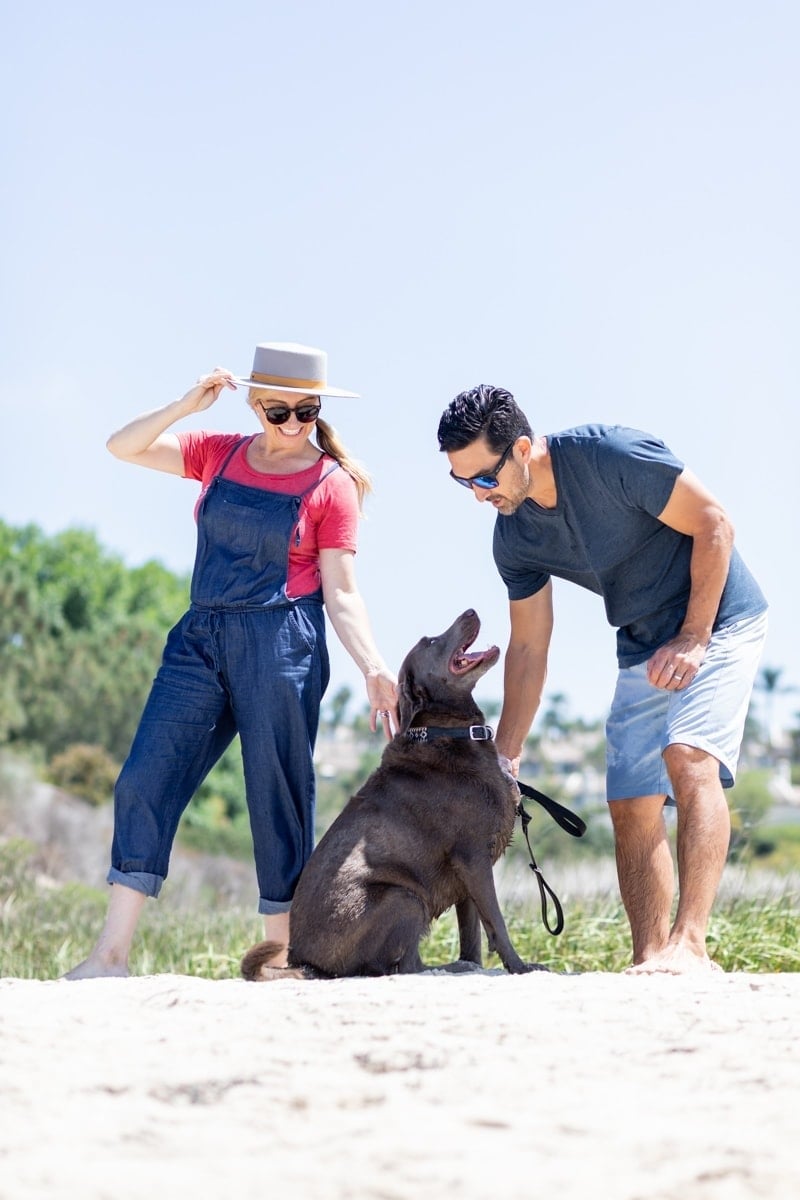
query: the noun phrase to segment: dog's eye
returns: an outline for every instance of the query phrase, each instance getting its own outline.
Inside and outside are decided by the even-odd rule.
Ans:
[[[438,640],[437,638],[433,637],[434,638],[429,638],[427,641],[428,646],[432,646],[437,644]]]

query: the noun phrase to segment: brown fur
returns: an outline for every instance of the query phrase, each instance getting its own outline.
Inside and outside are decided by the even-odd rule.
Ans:
[[[418,948],[432,921],[455,904],[460,934],[460,961],[481,965],[480,923],[485,928],[490,950],[496,950],[508,972],[520,973],[536,968],[523,962],[513,948],[496,897],[492,867],[505,850],[513,833],[517,793],[501,769],[493,742],[444,737],[422,744],[404,736],[412,726],[460,727],[483,723],[483,715],[471,695],[476,682],[499,658],[497,646],[478,654],[466,654],[481,628],[476,612],[468,609],[442,636],[422,638],[403,660],[398,679],[400,730],[384,750],[380,765],[348,803],[319,842],[300,877],[292,904],[288,969],[265,965],[281,948],[265,941],[246,952],[240,967],[247,980],[412,973],[423,969]]]

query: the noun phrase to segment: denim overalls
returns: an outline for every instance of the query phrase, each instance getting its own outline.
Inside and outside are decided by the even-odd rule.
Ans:
[[[115,788],[115,824],[109,880],[156,897],[167,874],[170,851],[180,817],[197,788],[235,736],[239,732],[259,891],[259,913],[288,912],[297,879],[313,848],[315,788],[313,754],[322,697],[330,677],[321,591],[292,601],[286,593],[290,538],[299,538],[298,518],[302,499],[339,465],[335,464],[300,496],[274,493],[222,478],[230,459],[246,439],[239,440],[211,482],[199,507],[197,552],[192,579],[190,609],[169,634],[163,656],[130,751]]]

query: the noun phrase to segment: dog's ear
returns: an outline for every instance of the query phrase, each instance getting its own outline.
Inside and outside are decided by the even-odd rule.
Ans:
[[[422,708],[424,698],[420,690],[416,687],[413,672],[405,663],[401,668],[398,678],[398,708],[400,724],[399,732],[404,733],[408,730],[414,717]]]

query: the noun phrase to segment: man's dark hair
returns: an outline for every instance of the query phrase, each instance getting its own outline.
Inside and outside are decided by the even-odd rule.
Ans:
[[[515,437],[522,435],[533,436],[530,424],[511,393],[501,388],[484,384],[458,394],[451,402],[441,417],[438,428],[439,449],[444,452],[461,450],[483,435],[491,451],[501,453]]]

